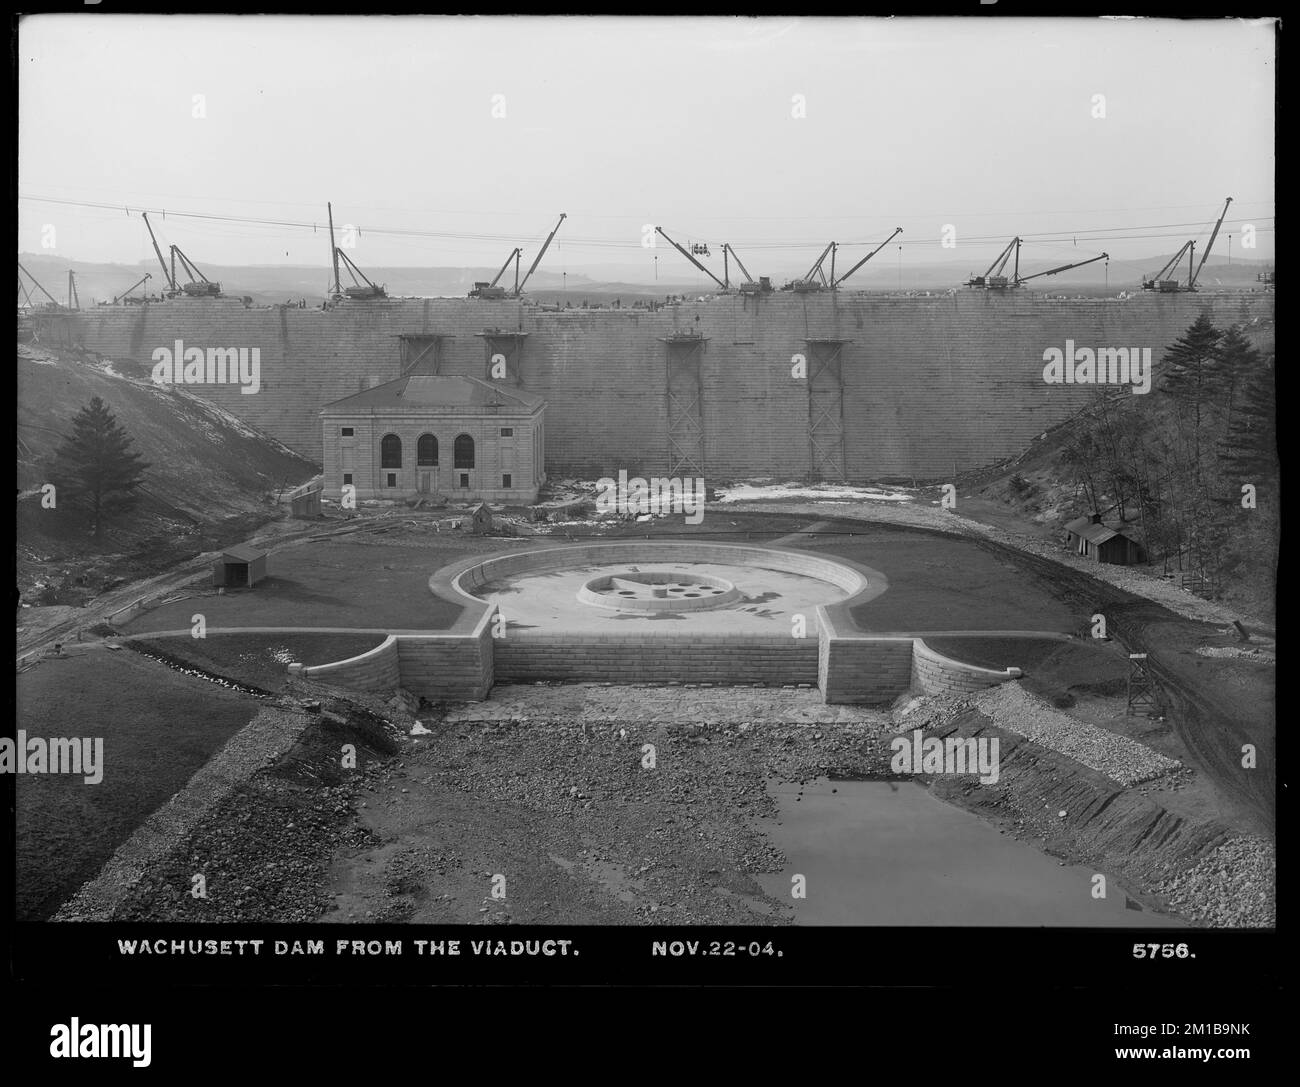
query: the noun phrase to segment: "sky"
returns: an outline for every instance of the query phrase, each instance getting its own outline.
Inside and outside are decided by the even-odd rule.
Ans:
[[[353,260],[367,266],[499,266],[517,244],[527,265],[563,211],[567,216],[545,263],[552,270],[644,271],[655,257],[687,266],[662,240],[647,248],[646,228],[658,225],[680,243],[731,244],[753,274],[807,267],[830,240],[841,242],[840,260],[857,260],[901,225],[905,259],[985,266],[1014,234],[1024,236],[1027,257],[1079,259],[1107,250],[1117,260],[1173,252],[1190,236],[1206,237],[1229,195],[1234,198],[1225,226],[1237,255],[1273,259],[1275,43],[1271,22],[1119,19],[127,16],[98,13],[26,17],[19,33],[19,250],[87,261],[140,262],[153,258],[140,210],[150,210],[162,244],[177,243],[199,264],[328,264],[327,200]]]

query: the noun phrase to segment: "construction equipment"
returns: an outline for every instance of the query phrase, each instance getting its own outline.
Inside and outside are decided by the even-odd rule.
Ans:
[[[1084,266],[1104,259],[1108,260],[1109,256],[1106,252],[1089,259],[1064,265],[1028,276],[1017,278],[1013,286],[1018,287],[1025,283],[1037,278],[1054,275],[1072,269]]]
[[[831,242],[825,248],[809,270],[804,276],[791,281],[782,287],[782,290],[790,290],[800,293],[807,293],[829,288],[834,281],[834,253],[837,248],[837,243]],[[832,256],[831,277],[829,281],[822,267],[828,255]]]
[[[183,268],[190,281],[180,287],[180,291],[190,297],[215,297],[221,295],[221,285],[208,279],[188,258],[178,246],[172,245],[170,249],[172,260],[171,280],[174,286],[178,282],[175,271],[175,260],[179,257]]]
[[[728,243],[724,243],[722,249],[724,260],[724,280],[730,290],[729,263],[733,258],[745,278],[736,289],[742,294],[755,295],[772,293],[771,277],[760,277],[757,281],[752,277],[735,251]]]
[[[903,229],[898,227],[888,238],[837,279],[832,275],[831,289],[835,289],[849,277],[864,265],[893,240]],[[834,251],[831,256],[834,257]]]
[[[1195,240],[1189,240],[1162,269],[1151,278],[1142,282],[1142,289],[1159,291],[1163,293],[1184,292],[1196,292],[1198,278],[1209,256],[1233,198],[1228,197],[1204,250],[1200,261],[1192,270],[1195,253]],[[1181,284],[1179,280],[1169,278],[1184,253],[1188,253],[1188,280],[1186,285]]]
[[[1200,263],[1197,265],[1195,273],[1189,279],[1188,291],[1195,291],[1199,275],[1209,256],[1233,198],[1228,197],[1218,220],[1203,253]]]
[[[34,309],[39,308],[48,309],[52,307],[60,310],[64,308],[57,301],[29,271],[19,261],[17,265],[20,273],[18,280],[18,286],[26,298],[28,308]],[[23,283],[22,275],[26,275],[31,282],[49,301],[49,305],[38,306],[32,299],[31,293]]]
[[[522,252],[521,248],[516,247],[504,263],[494,278],[489,282],[475,282],[468,296],[486,299],[498,299],[506,297],[506,288],[497,286],[498,282],[513,260],[515,264],[515,285],[514,292],[517,296],[519,292],[519,262]]]
[[[112,299],[111,304],[116,305],[124,298],[128,297],[135,288],[144,284],[152,278],[150,273],[145,273],[142,278],[138,280],[120,294]]]
[[[728,284],[719,278],[699,261],[689,252],[666,234],[661,227],[655,226],[655,232],[659,234],[694,266],[707,275],[724,291],[729,291]]]
[[[372,282],[335,242],[332,212],[332,203],[327,202],[327,206],[333,275],[333,280],[329,292],[333,301],[338,301],[345,297],[354,300],[374,300],[388,297],[385,288]],[[340,257],[354,284],[346,288],[342,288],[340,277]]]
[[[148,218],[147,212],[142,212],[142,217],[149,233],[154,250],[168,285],[167,296],[170,297],[176,293],[177,288],[172,271],[169,271],[168,266],[164,259]]]
[[[972,276],[967,282],[967,286],[975,288],[992,289],[1004,289],[1018,284],[1020,280],[1018,269],[1021,238],[1016,236],[998,255],[983,275]],[[1008,277],[1003,274],[1006,264],[1014,252],[1015,259],[1012,276]]]
[[[558,231],[567,214],[562,212],[556,225],[547,238],[522,281],[518,283],[514,291],[516,297],[522,294],[523,288],[536,270]]]
[[[361,271],[342,249],[335,249],[336,258],[341,258],[353,281],[353,285],[343,289],[342,294],[336,293],[335,299],[344,296],[353,300],[369,300],[387,298],[387,293],[385,288],[374,283]]]
[[[68,275],[68,299],[67,308],[71,310],[80,310],[80,305],[75,283],[75,272],[69,268]]]
[[[1194,241],[1189,240],[1178,251],[1171,260],[1149,279],[1142,280],[1142,290],[1152,290],[1167,293],[1175,292],[1182,289],[1180,282],[1176,279],[1168,278],[1185,253],[1191,252],[1194,256]],[[1189,279],[1191,272],[1191,259],[1189,255]]]

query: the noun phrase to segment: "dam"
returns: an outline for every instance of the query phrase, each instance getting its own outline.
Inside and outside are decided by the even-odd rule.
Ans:
[[[1164,350],[1205,310],[1218,325],[1271,323],[1275,300],[1271,292],[1213,292],[1067,298],[1029,291],[958,290],[917,295],[838,291],[712,296],[653,308],[557,309],[520,299],[440,298],[346,299],[328,309],[247,305],[238,298],[180,298],[128,306],[106,306],[52,319],[42,336],[86,347],[147,378],[157,351],[185,347],[260,351],[260,385],[252,396],[235,383],[186,386],[316,462],[322,461],[320,406],[410,373],[471,376],[523,389],[547,399],[547,474],[595,477],[616,473],[829,480],[940,479],[1003,460],[1090,401],[1097,386],[1044,381],[1044,353],[1071,343],[1095,350],[1150,351],[1157,378]]]

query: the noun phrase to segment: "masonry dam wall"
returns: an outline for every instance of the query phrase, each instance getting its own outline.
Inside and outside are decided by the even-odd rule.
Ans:
[[[1150,347],[1157,372],[1164,349],[1207,309],[1218,323],[1272,319],[1274,297],[1261,293],[1142,294],[1126,299],[1058,299],[1037,293],[960,290],[953,295],[911,296],[847,292],[718,297],[661,308],[547,311],[517,300],[414,298],[342,303],[329,310],[245,306],[237,299],[178,299],[138,306],[97,308],[69,320],[69,337],[100,354],[149,368],[158,347],[259,348],[261,391],[243,395],[236,384],[189,387],[319,463],[322,453],[320,406],[416,368],[419,372],[489,377],[492,356],[506,359],[503,379],[547,398],[546,462],[549,475],[702,475],[708,480],[753,476],[863,480],[893,477],[942,478],[1014,455],[1042,430],[1080,408],[1094,391],[1089,386],[1045,384],[1043,353],[1048,347]],[[791,375],[795,355],[806,359],[807,377]]]

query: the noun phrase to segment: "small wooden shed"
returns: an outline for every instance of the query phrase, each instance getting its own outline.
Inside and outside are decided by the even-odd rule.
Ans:
[[[267,552],[245,544],[240,544],[223,550],[213,568],[214,586],[229,588],[251,588],[260,580],[266,577]]]
[[[321,514],[321,504],[322,488],[318,488],[296,492],[291,498],[291,516],[296,519],[312,519],[319,518]]]
[[[479,503],[471,510],[470,529],[471,533],[477,535],[484,534],[494,530],[494,522],[492,512],[485,503]]]
[[[1144,555],[1142,546],[1127,526],[1113,527],[1105,525],[1099,513],[1074,519],[1066,525],[1067,545],[1079,555],[1100,563],[1126,565],[1136,564],[1143,561]]]

